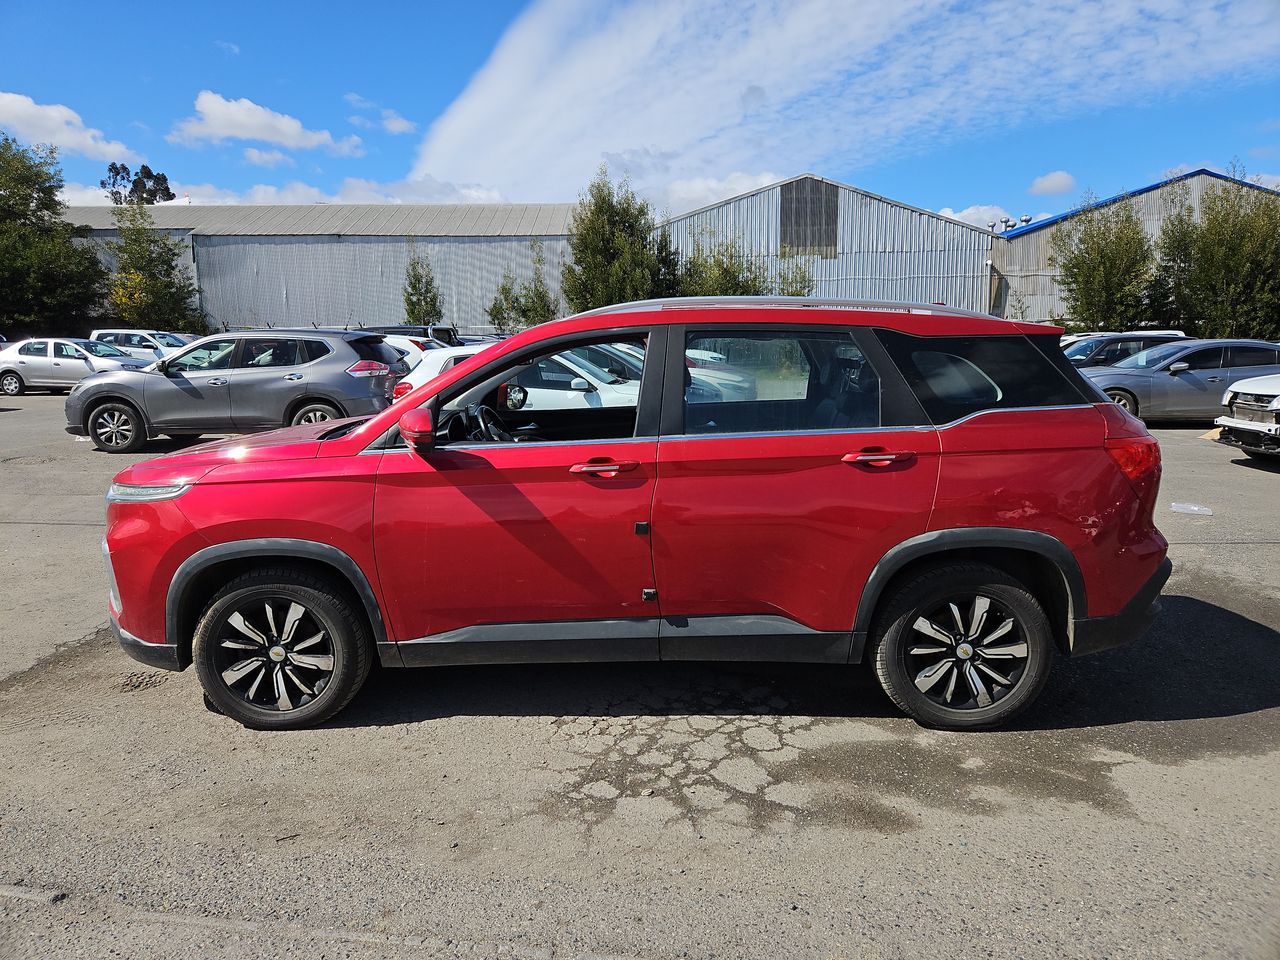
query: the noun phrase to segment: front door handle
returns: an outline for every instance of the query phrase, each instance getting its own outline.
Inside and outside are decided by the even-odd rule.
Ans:
[[[225,385],[230,381],[227,378],[218,377],[207,380],[208,385],[218,386]]]
[[[305,377],[299,373],[292,373],[285,376],[284,379],[288,381],[298,381],[303,379]]]
[[[1211,377],[1207,377],[1205,382],[1220,382],[1222,378],[1220,377],[1215,376]]]
[[[847,453],[841,458],[842,462],[851,463],[874,467],[884,467],[896,462],[904,462],[915,458],[915,453],[911,451],[893,451],[868,449],[855,453]]]
[[[569,468],[569,472],[575,474],[583,474],[608,478],[616,476],[620,472],[634,471],[639,465],[638,461],[617,461],[605,459],[600,459],[581,463],[576,463]]]

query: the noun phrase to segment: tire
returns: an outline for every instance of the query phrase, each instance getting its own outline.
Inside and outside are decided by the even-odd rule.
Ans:
[[[203,691],[216,710],[252,729],[294,729],[322,723],[343,709],[362,687],[371,667],[373,646],[366,618],[331,582],[289,567],[252,571],[235,578],[214,596],[200,618],[193,640],[193,660]]]
[[[1135,395],[1125,390],[1117,389],[1105,390],[1106,395],[1113,401],[1135,417],[1139,416],[1139,405]]]
[[[119,402],[108,402],[94,408],[86,421],[90,438],[97,448],[106,452],[122,454],[135,452],[145,445],[147,438],[146,426],[140,413],[131,405]]]
[[[25,384],[21,376],[17,373],[13,371],[5,371],[0,377],[0,392],[7,396],[19,396],[23,394],[25,390]]]
[[[342,414],[332,405],[324,402],[312,402],[303,405],[295,411],[289,423],[294,426],[306,423],[314,423],[341,418]]]
[[[898,707],[922,725],[950,730],[990,729],[1009,721],[1033,702],[1046,684],[1055,651],[1051,627],[1042,606],[1023,584],[997,568],[977,562],[959,562],[929,569],[899,587],[879,610],[872,630],[872,662],[881,686]],[[915,626],[923,619],[930,632]]]

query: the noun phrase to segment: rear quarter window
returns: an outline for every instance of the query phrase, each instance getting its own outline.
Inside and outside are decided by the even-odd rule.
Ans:
[[[1026,336],[919,337],[888,330],[876,330],[876,334],[934,424],[941,425],[986,410],[1073,405],[1094,402],[1097,398],[1074,382],[1081,376],[1073,371],[1069,374]]]
[[[300,342],[302,350],[303,362],[310,362],[321,358],[330,354],[332,351],[329,345],[325,341],[305,339]]]

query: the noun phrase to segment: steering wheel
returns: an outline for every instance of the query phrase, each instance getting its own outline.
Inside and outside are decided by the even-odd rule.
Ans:
[[[514,442],[513,436],[505,430],[497,413],[490,407],[480,404],[475,404],[470,411],[471,416],[478,426],[479,430],[488,440],[498,442]]]

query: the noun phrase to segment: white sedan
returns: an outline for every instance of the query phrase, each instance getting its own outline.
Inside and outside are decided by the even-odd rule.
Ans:
[[[86,376],[105,370],[140,370],[148,366],[146,362],[128,355],[107,343],[76,338],[36,338],[17,342],[0,351],[0,391],[9,396],[21,395],[28,387],[46,388],[54,392],[68,391]]]

